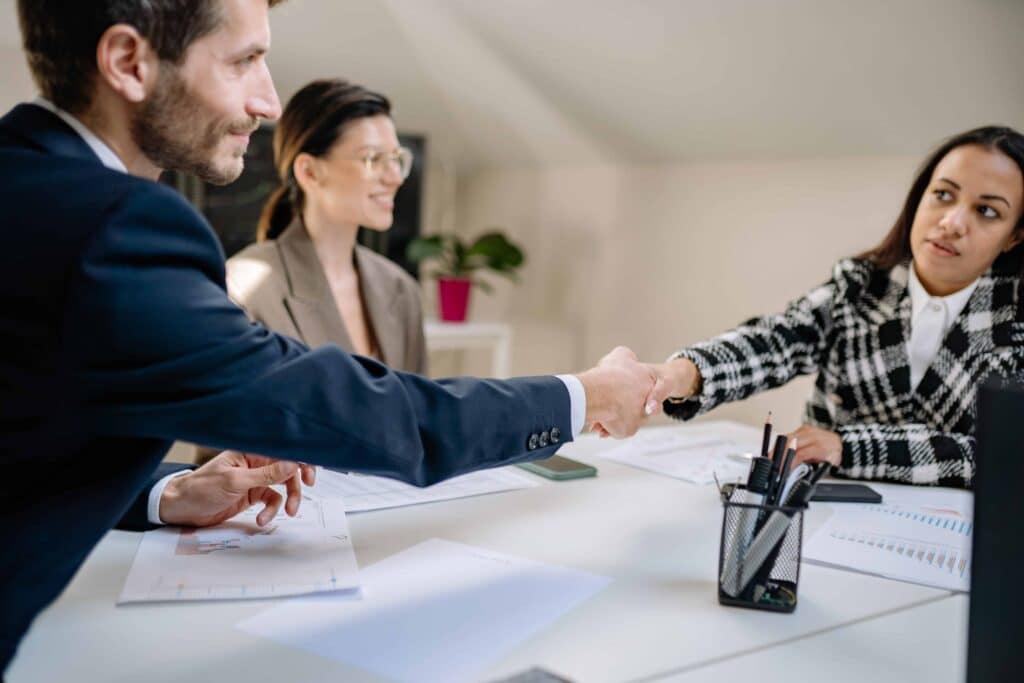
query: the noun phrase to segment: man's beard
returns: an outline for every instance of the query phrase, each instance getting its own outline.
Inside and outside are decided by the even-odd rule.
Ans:
[[[256,128],[258,120],[224,122],[204,118],[199,104],[174,67],[162,62],[157,85],[151,97],[146,100],[131,124],[131,133],[135,143],[151,163],[164,170],[175,170],[194,175],[211,184],[224,185],[235,181],[242,172],[244,163],[241,152],[219,163],[216,157],[219,144],[232,132],[248,132]]]

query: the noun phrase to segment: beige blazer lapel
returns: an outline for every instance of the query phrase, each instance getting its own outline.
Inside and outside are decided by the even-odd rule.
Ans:
[[[370,256],[367,248],[357,245],[355,249],[355,261],[358,272],[362,299],[383,362],[392,367],[404,367],[405,363],[404,357],[406,326],[401,319],[396,308],[398,301],[397,282],[393,275],[382,269]]]
[[[285,273],[288,289],[284,303],[303,342],[312,348],[333,342],[351,353],[352,344],[332,294],[324,272],[310,237],[300,221],[294,221],[276,241]]]

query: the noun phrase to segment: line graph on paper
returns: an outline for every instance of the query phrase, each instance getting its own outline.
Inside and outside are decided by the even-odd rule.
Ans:
[[[896,518],[929,526],[935,529],[949,532],[970,538],[973,531],[973,521],[961,512],[952,509],[928,507],[920,507],[914,508],[897,505],[872,505],[864,507],[868,511],[892,516]]]

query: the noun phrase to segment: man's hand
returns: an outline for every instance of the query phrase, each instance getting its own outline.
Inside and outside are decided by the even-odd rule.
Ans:
[[[791,444],[795,437],[797,441],[797,448],[794,458],[793,467],[803,462],[812,463],[827,462],[837,467],[841,466],[842,454],[842,444],[841,437],[837,433],[808,425],[803,425],[787,436]]]
[[[621,438],[635,434],[645,416],[645,407],[655,386],[656,376],[652,370],[639,362],[635,353],[625,347],[617,347],[600,361],[597,367],[582,373],[578,376],[586,392],[587,409],[586,422],[603,435]]]
[[[257,525],[264,526],[274,518],[282,504],[282,496],[270,486],[285,483],[287,495],[285,510],[291,517],[297,514],[301,498],[301,484],[313,485],[315,481],[315,467],[232,451],[224,451],[196,470],[170,480],[160,499],[159,516],[166,524],[196,526],[209,526],[221,523],[252,505],[262,502],[264,507],[257,516]]]

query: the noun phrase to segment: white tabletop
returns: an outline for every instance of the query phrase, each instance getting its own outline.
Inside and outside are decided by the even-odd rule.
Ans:
[[[888,614],[834,629],[792,642],[698,666],[658,679],[683,683],[721,683],[725,681],[756,681],[760,683],[791,683],[795,681],[827,681],[831,683],[900,682],[963,683],[966,671],[966,634],[969,600],[965,594],[955,594],[909,609],[896,609]]]
[[[886,639],[890,623],[936,627],[932,612],[948,600],[949,592],[806,564],[802,565],[797,612],[789,616],[720,606],[715,595],[721,508],[715,486],[700,487],[601,459],[593,455],[613,443],[588,436],[563,448],[563,453],[598,466],[598,478],[548,483],[536,488],[427,505],[350,515],[350,524],[361,567],[435,536],[612,577],[612,584],[493,666],[482,678],[492,681],[538,665],[576,681],[656,680],[693,675],[722,666],[760,668],[757,662],[787,651],[816,653],[820,642],[827,652],[792,680],[834,680],[869,642]],[[375,680],[369,674],[238,631],[233,624],[267,608],[268,602],[195,603],[114,607],[140,537],[136,534],[111,531],[99,545],[63,596],[37,620],[8,673],[8,683],[77,679],[81,681],[304,681]],[[940,625],[947,643],[962,643],[967,636],[963,618]],[[812,506],[804,534],[821,523]],[[837,648],[852,654],[836,660],[825,655]],[[899,646],[887,641],[868,653]],[[874,676],[864,680],[909,680]]]

